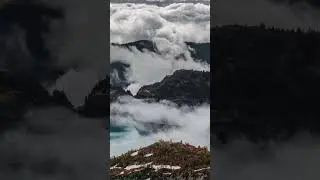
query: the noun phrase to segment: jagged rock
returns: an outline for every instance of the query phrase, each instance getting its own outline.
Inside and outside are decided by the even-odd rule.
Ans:
[[[199,43],[189,42],[185,42],[185,43],[189,48],[189,52],[191,53],[191,57],[192,57],[197,60],[210,64],[210,43]],[[143,50],[146,50],[157,53],[157,54],[161,54],[156,45],[154,42],[147,40],[139,40],[141,41],[137,41],[123,44],[112,43],[113,46],[116,46],[129,49],[130,51],[132,47],[138,48],[137,49],[141,52],[143,52]],[[181,59],[179,58],[185,59],[185,54],[181,54],[177,56],[176,59]]]
[[[68,109],[72,109],[74,108],[72,104],[68,99],[66,95],[63,91],[54,90],[52,95],[52,99],[53,103],[56,103],[54,104],[59,105],[67,107]]]
[[[148,98],[156,100],[168,100],[174,102],[179,105],[183,105],[186,104],[191,105],[195,105],[203,103],[210,103],[210,72],[205,72],[189,70],[178,70],[172,74],[174,75],[167,76],[160,82],[150,85],[144,86],[140,89],[135,97],[141,99]]]
[[[143,52],[145,50],[151,51],[152,52],[159,53],[159,51],[155,43],[151,41],[147,40],[141,40],[137,41],[123,44],[112,43],[111,45],[125,48],[128,48],[130,51],[132,47],[138,48],[137,49],[141,52]]]
[[[230,134],[239,133],[245,134],[250,139],[254,141],[283,138],[286,139],[291,137],[291,135],[298,131],[305,130],[318,133],[320,132],[320,113],[319,109],[320,95],[320,33],[314,32],[306,32],[271,28],[267,29],[263,26],[249,27],[236,25],[234,26],[225,26],[215,28],[211,31],[213,48],[212,55],[212,69],[211,67],[213,88],[211,93],[214,100],[211,105],[212,112],[211,121],[211,132],[226,140]]]
[[[80,107],[79,110],[80,113],[91,117],[105,117],[109,116],[110,109],[109,108],[110,106],[110,102],[112,102],[116,100],[119,96],[122,96],[126,95],[133,96],[128,92],[124,91],[121,87],[110,86],[109,77],[107,77],[107,78],[98,82],[96,86],[92,89],[91,93],[86,97],[85,101],[84,106]]]

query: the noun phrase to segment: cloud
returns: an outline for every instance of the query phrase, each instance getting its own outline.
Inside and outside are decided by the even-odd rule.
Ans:
[[[47,45],[54,54],[57,61],[56,65],[69,68],[69,71],[63,76],[58,79],[49,89],[55,89],[64,90],[72,103],[75,106],[82,104],[86,95],[88,95],[95,83],[100,80],[105,78],[109,70],[110,61],[109,60],[109,30],[110,28],[108,20],[109,14],[109,2],[96,0],[90,1],[82,0],[78,1],[64,0],[53,1],[45,0],[41,1],[52,6],[63,8],[65,15],[64,21],[58,22],[51,25],[52,33],[47,38]]]
[[[70,111],[60,107],[51,107],[39,109],[30,109],[26,117],[26,122],[19,128],[8,131],[1,135],[0,142],[0,168],[0,179],[24,179],[28,180],[53,179],[73,179],[77,180],[96,179],[105,179],[106,167],[106,163],[108,159],[108,145],[107,141],[108,133],[104,128],[105,120],[97,120],[82,118]]]
[[[209,105],[205,105],[193,108],[187,107],[178,108],[174,104],[166,102],[158,103],[148,103],[141,100],[130,98],[132,97],[122,97],[119,102],[113,103],[111,105],[111,124],[114,126],[126,127],[128,131],[123,133],[122,138],[111,140],[110,147],[110,155],[112,156],[121,154],[129,150],[149,145],[161,139],[166,140],[172,140],[178,142],[183,141],[195,145],[205,146],[209,147],[210,143],[210,110]],[[145,126],[150,123],[165,123],[171,125],[176,125],[180,128],[175,128],[165,131],[152,133],[146,136],[143,136],[138,133],[137,129],[150,131],[150,127]],[[111,137],[119,134],[111,132]]]
[[[210,42],[210,5],[185,3],[176,4],[176,3],[161,7],[155,5],[141,4],[130,4],[126,3],[122,4],[116,4],[110,3],[110,32],[111,42],[122,43],[130,42],[140,40],[166,40],[174,44],[186,41],[199,42]]]
[[[111,57],[110,58],[111,63],[114,62],[120,62],[125,63],[130,65],[129,69],[126,74],[128,82],[136,84],[135,86],[139,86],[146,85],[161,81],[166,75],[171,75],[175,71],[179,69],[189,69],[205,71],[210,71],[210,66],[207,64],[203,64],[199,62],[195,62],[190,56],[187,60],[177,59],[179,60],[173,59],[179,51],[172,54],[160,55],[150,52],[146,52],[142,53],[137,50],[132,51],[132,52],[126,49],[111,46],[110,53]]]
[[[317,167],[320,165],[320,154],[319,137],[313,137],[309,134],[305,133],[297,134],[297,135],[288,142],[282,143],[278,143],[270,142],[264,149],[260,148],[255,144],[253,144],[244,140],[239,140],[229,144],[224,149],[213,148],[214,150],[212,158],[212,162],[214,163],[215,178],[229,180],[235,179],[244,180],[267,180],[272,179],[276,180],[289,179],[303,179],[314,180],[318,179],[319,175]]]

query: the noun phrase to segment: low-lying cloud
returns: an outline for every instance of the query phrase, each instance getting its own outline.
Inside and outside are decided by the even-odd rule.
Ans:
[[[119,155],[131,149],[134,149],[152,144],[160,139],[167,140],[172,140],[179,143],[180,141],[187,142],[194,145],[210,146],[210,109],[209,105],[204,105],[197,107],[183,107],[179,108],[174,104],[167,102],[158,103],[147,102],[129,97],[124,96],[117,102],[111,104],[111,113],[110,120],[111,124],[122,127],[126,127],[127,131],[118,139],[111,140],[110,147],[110,155],[112,156]],[[139,130],[152,131],[146,125],[151,123],[158,124],[165,123],[172,127],[163,131],[153,132],[145,136],[139,134]],[[111,131],[111,137],[114,135]]]
[[[106,171],[108,156],[108,145],[107,141],[108,133],[104,127],[105,122],[101,119],[89,119],[80,117],[69,110],[61,107],[49,107],[40,109],[30,109],[26,116],[26,122],[22,124],[19,128],[8,131],[1,135],[0,140],[0,150],[1,154],[0,159],[0,179],[24,179],[28,180],[53,179],[83,180],[92,179],[106,179]]]

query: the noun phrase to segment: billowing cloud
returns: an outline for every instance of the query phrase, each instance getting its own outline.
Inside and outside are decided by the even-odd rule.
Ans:
[[[149,103],[128,97],[122,97],[119,102],[111,104],[111,125],[128,128],[128,132],[123,133],[120,139],[112,140],[110,146],[110,156],[119,155],[131,149],[149,145],[161,139],[166,140],[172,140],[179,143],[180,141],[187,142],[191,144],[205,146],[209,147],[210,143],[210,109],[209,105],[205,105],[193,108],[187,107],[178,108],[174,104],[166,102],[158,103]],[[178,128],[169,129],[166,131],[152,133],[146,136],[140,135],[137,130],[153,131],[146,125],[151,124],[159,124],[164,123],[168,125],[178,126]],[[111,132],[111,137],[118,134]]]
[[[81,180],[93,179],[102,180],[106,178],[105,174],[107,165],[106,164],[108,157],[108,145],[107,141],[108,133],[104,128],[105,120],[94,120],[80,117],[69,110],[59,107],[49,107],[51,108],[30,109],[26,116],[26,122],[16,129],[10,130],[1,135],[0,140],[0,179],[14,179],[38,180],[42,179]]]

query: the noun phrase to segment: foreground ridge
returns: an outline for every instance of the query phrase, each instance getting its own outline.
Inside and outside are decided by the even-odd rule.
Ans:
[[[206,147],[196,147],[187,143],[177,142],[170,142],[161,140],[149,146],[134,150],[129,151],[121,156],[111,158],[111,165],[110,169],[111,179],[115,180],[132,179],[148,179],[152,180],[157,179],[209,179],[210,169],[210,153]]]

